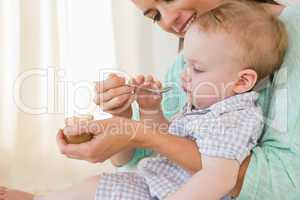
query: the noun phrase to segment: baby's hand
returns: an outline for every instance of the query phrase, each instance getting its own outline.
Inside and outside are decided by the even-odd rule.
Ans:
[[[150,74],[146,77],[142,75],[140,75],[130,81],[130,84],[138,86],[135,91],[136,95],[136,99],[139,106],[141,112],[147,112],[159,110],[161,105],[162,95],[156,93],[148,92],[140,88],[160,89],[161,89],[162,85],[160,81],[155,80]]]

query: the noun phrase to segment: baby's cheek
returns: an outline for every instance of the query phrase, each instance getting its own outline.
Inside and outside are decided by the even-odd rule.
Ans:
[[[217,85],[210,81],[201,81],[203,82],[192,83],[191,85],[193,93],[198,95],[201,96],[214,96],[218,95],[218,90],[219,92]]]
[[[214,83],[210,82],[200,82],[202,83],[195,84],[193,85],[192,94],[193,104],[197,106],[208,106],[214,103],[218,100],[220,96],[220,92],[218,88]]]

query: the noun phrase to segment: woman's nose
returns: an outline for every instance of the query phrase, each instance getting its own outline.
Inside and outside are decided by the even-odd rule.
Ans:
[[[163,7],[160,8],[161,18],[162,22],[164,26],[167,30],[172,30],[174,26],[175,28],[176,26],[177,21],[178,17],[178,14],[179,16],[178,12],[169,8]]]

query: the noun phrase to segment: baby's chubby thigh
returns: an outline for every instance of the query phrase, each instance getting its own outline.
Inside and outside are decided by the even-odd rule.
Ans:
[[[88,178],[87,178],[82,182],[67,189],[62,191],[56,192],[54,192],[48,195],[44,196],[38,196],[33,199],[35,200],[65,200],[69,199],[76,200],[83,200],[81,199],[90,200],[94,200],[95,198],[96,191],[100,180],[101,179],[101,175],[96,175],[98,176],[92,176]]]

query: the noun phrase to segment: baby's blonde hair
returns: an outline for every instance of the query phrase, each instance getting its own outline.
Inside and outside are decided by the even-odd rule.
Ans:
[[[287,32],[283,23],[265,9],[262,5],[254,1],[240,0],[226,0],[216,8],[210,11],[209,13],[199,16],[197,21],[200,25],[200,30],[206,32],[211,32],[224,31],[228,33],[242,49],[244,49],[242,61],[243,65],[247,68],[250,68],[256,71],[258,75],[258,80],[262,79],[271,74],[276,70],[279,69],[283,61],[286,50],[288,46],[288,39]]]

